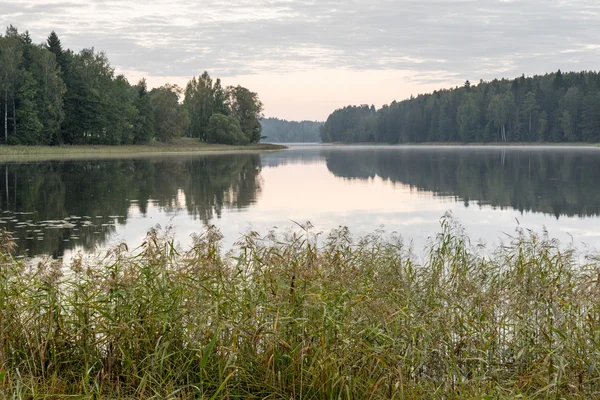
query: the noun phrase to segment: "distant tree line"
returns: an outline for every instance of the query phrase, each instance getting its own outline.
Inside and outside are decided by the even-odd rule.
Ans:
[[[188,136],[212,143],[243,144],[259,142],[261,135],[262,104],[256,94],[240,86],[223,88],[219,79],[214,82],[206,72],[197,79],[193,78],[187,85],[185,91],[175,85],[168,84],[149,91],[144,79],[132,86],[123,75],[116,75],[105,54],[90,48],[76,53],[63,47],[56,33],[52,32],[43,44],[34,44],[28,32],[21,34],[11,25],[0,38],[0,108],[3,120],[0,143],[29,145],[102,144],[113,145],[147,143],[154,140],[167,142],[181,136]]]
[[[271,142],[284,142],[293,143],[300,142],[304,143],[311,142],[321,142],[320,129],[323,124],[322,122],[312,121],[289,121],[276,118],[265,118],[260,121],[262,128],[262,134]]]
[[[426,142],[600,142],[600,74],[596,72],[580,72],[564,73],[560,71],[542,76],[522,77],[512,80],[503,79],[471,85],[468,80],[463,86],[422,95],[399,102],[394,101],[378,110],[373,106],[351,106],[336,110],[327,120],[321,130],[322,142],[374,142],[393,143]]]

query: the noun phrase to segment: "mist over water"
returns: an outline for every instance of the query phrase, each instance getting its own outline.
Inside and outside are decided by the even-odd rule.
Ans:
[[[517,226],[541,232],[545,227],[550,235],[584,249],[600,246],[600,234],[596,227],[600,221],[600,148],[535,147],[427,147],[302,145],[280,152],[181,156],[152,155],[133,159],[89,160],[0,163],[0,223],[16,236],[20,255],[48,254],[58,257],[77,251],[94,251],[124,240],[132,248],[141,244],[148,229],[157,225],[174,227],[176,241],[185,248],[190,242],[190,234],[204,231],[207,225],[214,224],[223,232],[226,246],[231,246],[246,232],[252,229],[264,234],[273,229],[284,232],[310,220],[316,232],[327,232],[340,226],[348,226],[355,236],[365,235],[383,227],[387,233],[396,232],[419,248],[439,231],[439,220],[448,210],[462,224],[472,240],[490,243],[508,239]]]

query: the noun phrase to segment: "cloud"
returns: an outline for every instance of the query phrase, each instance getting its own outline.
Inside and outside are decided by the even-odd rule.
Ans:
[[[475,80],[543,73],[558,69],[569,70],[594,69],[600,64],[600,6],[596,0],[310,0],[206,0],[194,2],[187,0],[160,1],[156,0],[87,0],[76,2],[44,0],[4,0],[0,5],[0,25],[12,24],[23,30],[28,29],[36,40],[43,40],[51,30],[56,30],[64,45],[74,49],[94,46],[97,50],[105,50],[117,70],[142,71],[157,76],[192,76],[208,69],[213,75],[225,77],[267,73],[282,74],[323,69],[378,70],[407,70],[416,72],[412,79],[426,83],[439,82],[441,76]]]

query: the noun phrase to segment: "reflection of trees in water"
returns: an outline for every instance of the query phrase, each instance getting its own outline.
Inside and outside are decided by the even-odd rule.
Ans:
[[[263,167],[278,167],[288,165],[293,165],[298,164],[302,165],[315,163],[324,160],[320,151],[320,146],[316,146],[298,147],[294,146],[283,152],[279,152],[263,153],[261,156],[261,163]]]
[[[586,150],[547,150],[489,149],[482,150],[466,149],[389,149],[324,152],[329,170],[338,177],[364,179],[378,176],[384,179],[405,184],[420,190],[429,191],[441,196],[455,196],[467,204],[472,201],[497,207],[509,207],[522,211],[540,212],[560,216],[595,216],[600,214],[600,153]]]
[[[3,226],[14,232],[17,218],[23,224],[29,221],[28,236],[35,235],[36,231],[43,230],[44,240],[26,240],[21,237],[20,248],[28,248],[31,255],[44,253],[63,254],[65,250],[81,246],[88,250],[105,244],[108,237],[115,229],[113,222],[126,224],[131,203],[136,204],[142,214],[146,214],[150,203],[170,212],[184,206],[190,215],[207,223],[216,216],[220,218],[223,208],[243,208],[254,202],[260,190],[260,159],[258,155],[247,154],[243,155],[214,155],[203,157],[80,161],[4,164],[0,170],[0,205],[3,211],[11,211],[4,214]],[[62,228],[49,228],[44,221],[62,221]],[[72,216],[87,218],[68,219]],[[34,212],[21,216],[21,212]]]
[[[207,224],[215,215],[220,218],[223,208],[243,208],[255,202],[260,189],[261,182],[259,178],[261,167],[259,155],[237,155],[231,156],[208,157],[189,161],[184,163],[185,173],[179,174],[180,179],[178,185],[186,196],[186,208],[193,217],[200,219]]]

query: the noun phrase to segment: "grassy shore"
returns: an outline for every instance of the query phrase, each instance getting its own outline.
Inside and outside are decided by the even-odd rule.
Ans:
[[[244,146],[213,144],[204,143],[196,139],[182,138],[170,143],[164,143],[156,142],[145,145],[133,145],[111,146],[98,145],[48,146],[12,146],[0,145],[0,160],[10,159],[12,157],[25,157],[29,156],[36,157],[65,158],[88,157],[107,157],[155,154],[163,153],[167,154],[174,153],[187,153],[257,151],[284,150],[286,146],[264,143],[252,144]]]
[[[581,266],[576,255],[544,236],[521,232],[509,243],[481,256],[451,219],[443,219],[441,231],[421,257],[416,257],[398,239],[377,234],[354,240],[345,228],[317,241],[308,230],[286,237],[250,233],[238,243],[236,256],[221,254],[219,233],[212,229],[195,238],[193,249],[178,253],[167,236],[152,230],[141,247],[129,253],[123,245],[91,261],[76,259],[69,267],[49,260],[31,268],[10,257],[11,240],[4,235],[0,279],[0,398],[60,398],[69,394],[78,398],[311,399],[466,399],[551,398],[587,399],[600,397],[600,265],[595,259]]]

